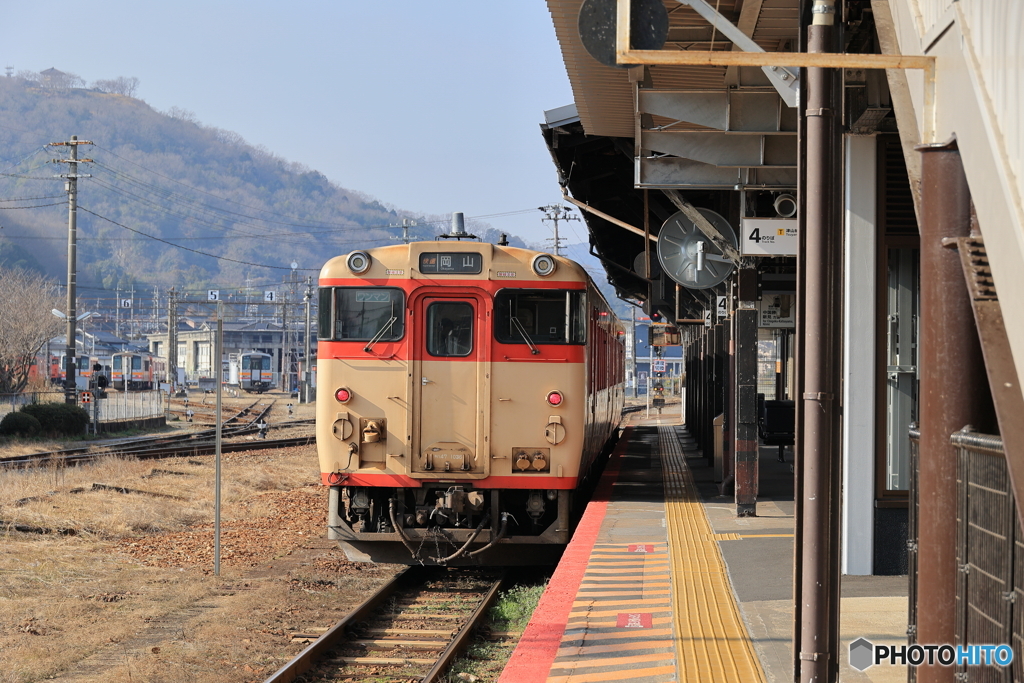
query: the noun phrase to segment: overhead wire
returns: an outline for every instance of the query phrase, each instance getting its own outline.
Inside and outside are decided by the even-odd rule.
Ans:
[[[284,270],[294,270],[287,266],[277,266],[244,261],[216,255],[190,248],[141,231],[118,222],[94,212],[87,208],[79,205],[79,209],[96,217],[120,227],[153,240],[187,251],[219,260],[257,267]],[[320,269],[312,269],[304,268],[295,270],[318,272]]]

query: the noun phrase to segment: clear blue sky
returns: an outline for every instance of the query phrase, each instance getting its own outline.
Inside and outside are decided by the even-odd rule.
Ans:
[[[134,0],[100,0],[90,3],[48,0],[6,3],[0,21],[0,65],[38,72],[53,67],[92,81],[128,75],[140,78],[139,97],[161,112],[176,106],[193,112],[201,123],[231,130],[289,160],[304,163],[344,187],[366,193],[396,208],[427,213],[462,211],[471,216],[530,209],[560,199],[554,168],[538,130],[545,110],[571,103],[573,98],[544,0],[418,2],[411,0],[298,0],[293,2],[184,0],[162,3]],[[538,212],[489,220],[492,226],[536,242],[551,235]],[[567,237],[573,242],[586,231],[576,222]],[[67,132],[89,138],[89,130]]]

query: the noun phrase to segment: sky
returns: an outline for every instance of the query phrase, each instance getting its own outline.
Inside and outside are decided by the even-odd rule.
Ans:
[[[87,83],[124,76],[140,78],[138,96],[160,112],[176,107],[192,111],[200,123],[232,131],[286,159],[308,165],[344,188],[363,192],[397,209],[428,214],[463,212],[469,217],[528,210],[533,212],[486,220],[495,228],[537,243],[552,234],[536,207],[560,201],[555,169],[538,130],[544,111],[572,103],[572,93],[544,0],[435,1],[297,0],[287,3],[258,0],[177,0],[168,4],[135,0],[99,0],[89,3],[41,0],[6,3],[0,25],[0,65],[37,72],[52,67],[81,76]],[[579,242],[586,230],[572,222],[567,242]],[[68,132],[91,140],[87,130]]]

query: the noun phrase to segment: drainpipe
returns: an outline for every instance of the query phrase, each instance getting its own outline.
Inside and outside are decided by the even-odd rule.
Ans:
[[[832,683],[838,674],[838,652],[833,651],[838,610],[833,594],[838,577],[833,573],[834,557],[839,552],[838,521],[832,514],[832,482],[838,459],[833,431],[837,396],[834,313],[840,304],[838,284],[841,241],[836,233],[834,179],[836,160],[834,153],[834,69],[809,67],[806,71],[806,176],[803,190],[805,202],[805,234],[804,336],[802,350],[804,370],[802,440],[802,465],[803,493],[801,509],[802,536],[798,598],[800,602],[799,679],[802,683]],[[835,0],[814,0],[811,25],[807,29],[807,53],[834,52]]]
[[[922,153],[922,189],[920,233],[920,301],[919,386],[920,448],[918,471],[918,505],[917,643],[953,643],[955,632],[957,565],[956,555],[957,455],[949,436],[969,424],[979,427],[986,425],[987,379],[971,305],[958,252],[941,245],[944,238],[966,237],[970,235],[971,197],[956,142],[939,145],[923,145],[916,148]],[[955,667],[918,666],[917,679],[920,683],[953,683]]]

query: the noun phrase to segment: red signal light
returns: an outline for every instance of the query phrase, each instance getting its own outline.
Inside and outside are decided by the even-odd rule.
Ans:
[[[346,403],[350,400],[352,395],[349,389],[343,387],[338,389],[335,394],[336,400],[341,403]]]
[[[558,391],[552,391],[547,395],[546,399],[549,404],[553,406],[559,406],[563,401],[563,395]]]

